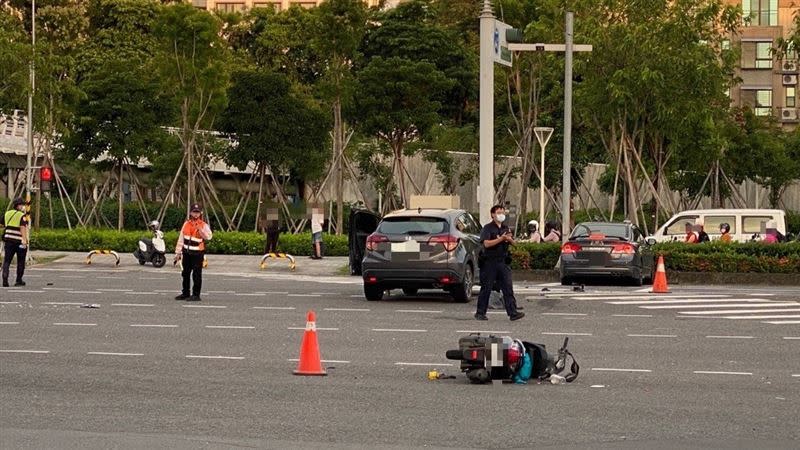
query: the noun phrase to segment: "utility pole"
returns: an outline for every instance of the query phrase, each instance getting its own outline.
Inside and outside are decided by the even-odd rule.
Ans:
[[[479,136],[479,190],[478,195],[480,214],[480,224],[487,224],[491,219],[489,208],[493,204],[494,192],[494,169],[493,165],[494,153],[493,147],[494,143],[494,101],[493,97],[494,83],[494,53],[493,42],[495,23],[495,18],[490,0],[483,0],[483,6],[480,16],[480,53]]]
[[[30,87],[28,95],[27,133],[27,151],[26,174],[26,194],[25,198],[28,212],[30,215],[30,208],[31,194],[33,186],[33,155],[34,151],[33,138],[34,129],[33,122],[33,99],[35,87],[35,47],[36,43],[35,30],[35,19],[36,11],[35,0],[32,0],[31,9],[31,20],[32,48],[31,59],[29,67],[29,75]]]

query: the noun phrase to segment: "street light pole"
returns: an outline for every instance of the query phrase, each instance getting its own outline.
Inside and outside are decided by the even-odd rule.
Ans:
[[[35,32],[35,15],[36,13],[35,0],[32,0],[31,11],[32,52],[31,57],[29,78],[30,82],[30,87],[28,95],[27,134],[27,151],[26,174],[26,203],[30,212],[31,193],[33,185],[33,155],[34,151],[33,140],[33,134],[34,130],[33,123],[33,100],[35,85],[35,68],[34,63],[36,41]]]
[[[571,181],[571,142],[572,120],[572,85],[573,41],[573,26],[574,12],[566,12],[565,37],[565,68],[564,91],[564,120],[563,163],[562,194],[562,241],[566,242],[570,231]]]
[[[492,204],[494,196],[493,145],[494,123],[494,103],[493,99],[494,79],[494,55],[493,40],[495,20],[490,0],[483,0],[483,7],[480,17],[480,58],[479,131],[480,136],[479,153],[479,190],[478,195],[480,214],[480,221],[482,225],[488,223],[491,219],[489,210]]]
[[[534,133],[541,148],[540,171],[540,195],[539,218],[539,231],[544,226],[545,198],[545,148],[554,131],[553,127],[534,127]]]

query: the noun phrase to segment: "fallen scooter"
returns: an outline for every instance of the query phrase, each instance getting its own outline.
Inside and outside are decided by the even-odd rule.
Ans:
[[[570,383],[578,377],[579,365],[567,347],[569,338],[567,337],[556,355],[547,354],[545,345],[514,339],[508,336],[482,336],[478,333],[459,338],[459,349],[446,351],[446,359],[462,361],[460,367],[470,382],[476,384],[481,384],[493,381],[513,381],[519,384],[525,384],[528,380],[549,381],[554,384]],[[566,372],[568,358],[572,360],[568,372]]]
[[[143,238],[138,241],[138,247],[133,253],[140,265],[144,265],[149,262],[156,268],[162,268],[166,263],[165,243],[163,237],[163,233],[159,228],[159,221],[152,221],[149,225],[150,230],[154,233],[152,239]]]

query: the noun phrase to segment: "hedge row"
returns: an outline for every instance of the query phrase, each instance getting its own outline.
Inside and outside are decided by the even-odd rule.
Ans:
[[[137,247],[138,240],[143,237],[149,237],[146,233],[127,231],[122,232],[92,229],[82,230],[43,230],[32,234],[32,248],[42,250],[87,252],[94,249],[111,249],[120,253],[133,252]],[[208,252],[212,254],[229,254],[262,255],[265,245],[265,235],[251,232],[215,232],[213,238],[208,244]],[[311,255],[311,233],[301,233],[296,235],[282,234],[279,239],[278,250],[299,256]],[[345,256],[349,254],[347,237],[327,234],[323,234],[326,256]],[[171,231],[164,234],[168,253],[173,251],[178,238],[178,232]]]

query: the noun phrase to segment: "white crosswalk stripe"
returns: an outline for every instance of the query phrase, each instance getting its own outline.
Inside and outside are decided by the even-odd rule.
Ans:
[[[644,293],[642,289],[616,293],[608,291],[590,292],[543,292],[537,297],[528,297],[529,300],[548,298],[553,300],[598,301],[617,306],[633,306],[640,309],[656,312],[661,311],[672,313],[683,318],[721,319],[743,321],[756,320],[768,325],[800,325],[800,301],[773,298],[769,293],[749,293],[746,298],[736,294],[676,293],[657,295]]]

